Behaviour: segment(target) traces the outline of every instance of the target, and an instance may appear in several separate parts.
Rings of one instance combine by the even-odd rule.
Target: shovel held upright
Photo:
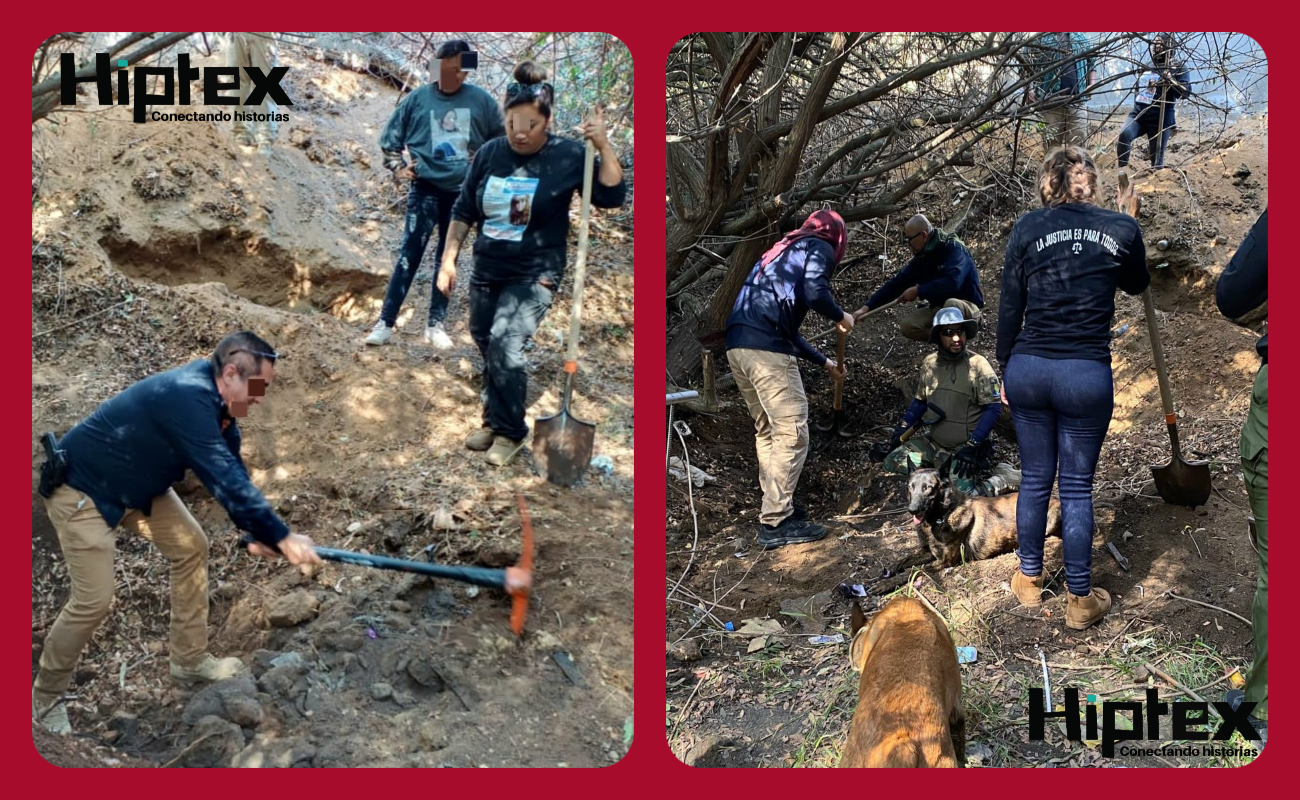
[[[595,152],[591,141],[587,140],[585,146],[584,171],[578,248],[574,271],[571,323],[564,372],[564,387],[560,412],[553,416],[536,420],[534,437],[534,457],[540,469],[545,473],[547,480],[558,485],[571,486],[578,482],[586,470],[592,457],[595,425],[577,418],[570,413],[574,378],[577,373],[581,324],[581,312],[588,246],[590,206]]]

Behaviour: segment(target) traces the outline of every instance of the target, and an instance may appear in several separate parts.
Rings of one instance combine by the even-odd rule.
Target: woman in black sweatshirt
[[[476,154],[452,212],[453,220],[438,277],[438,290],[449,296],[456,283],[456,259],[470,226],[477,226],[469,301],[469,330],[484,359],[483,424],[464,443],[469,450],[486,451],[487,462],[499,466],[512,462],[529,430],[525,421],[527,375],[523,347],[550,307],[565,270],[570,208],[574,194],[583,189],[584,147],[581,142],[554,136],[549,131],[555,94],[543,68],[526,61],[515,69],[515,82],[507,86],[504,104],[506,136],[488,141]],[[606,135],[603,114],[598,111],[583,126],[585,136],[597,150],[591,204],[604,208],[621,207],[627,194],[620,162]]]
[[[1150,281],[1140,229],[1134,218],[1095,206],[1098,177],[1095,163],[1083,148],[1068,146],[1049,153],[1040,175],[1040,194],[1044,207],[1018,218],[1007,247],[1002,283],[996,354],[1003,371],[1003,397],[1010,405],[1021,455],[1023,478],[1017,503],[1019,569],[1012,579],[1012,590],[1024,606],[1041,606],[1043,546],[1050,493],[1058,471],[1063,518],[1063,545],[1068,590],[1066,625],[1081,630],[1101,618],[1111,605],[1109,594],[1091,586],[1091,554],[1094,529],[1092,494],[1095,469],[1114,406],[1109,344],[1116,287],[1134,295],[1146,290]]]

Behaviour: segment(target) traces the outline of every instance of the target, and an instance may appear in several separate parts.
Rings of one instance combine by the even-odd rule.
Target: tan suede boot
[[[1077,630],[1083,630],[1101,619],[1110,608],[1112,603],[1110,595],[1104,590],[1093,587],[1089,596],[1080,597],[1068,592],[1066,615],[1066,627]]]
[[[1037,608],[1042,606],[1041,594],[1044,582],[1043,576],[1031,577],[1025,576],[1017,566],[1011,580],[1011,588],[1017,600],[1024,606],[1030,608]]]

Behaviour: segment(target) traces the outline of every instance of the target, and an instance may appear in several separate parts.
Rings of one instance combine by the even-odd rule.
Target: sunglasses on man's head
[[[281,354],[273,352],[269,353],[265,352],[246,349],[231,350],[227,357],[240,353],[244,353],[269,360],[274,365]]]

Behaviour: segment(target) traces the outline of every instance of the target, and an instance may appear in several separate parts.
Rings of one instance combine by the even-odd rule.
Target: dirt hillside
[[[460,444],[479,423],[479,356],[467,333],[464,288],[453,297],[447,324],[456,348],[437,353],[419,340],[430,292],[427,266],[405,303],[393,346],[366,349],[361,342],[377,315],[400,238],[406,193],[380,167],[377,139],[398,94],[378,79],[287,54],[284,85],[295,103],[274,148],[251,155],[234,146],[228,131],[204,123],[131,123],[129,109],[86,106],[38,125],[33,134],[33,432],[65,431],[105,399],[145,376],[207,355],[224,334],[243,328],[259,331],[283,353],[272,392],[244,423],[244,456],[254,480],[293,528],[326,545],[412,559],[503,568],[514,563],[521,547],[516,492],[529,503],[537,539],[535,589],[526,635],[517,641],[508,630],[509,599],[493,590],[332,563],[309,579],[283,564],[257,561],[234,548],[237,535],[225,514],[193,478],[178,489],[211,538],[211,651],[243,658],[255,677],[195,694],[180,691],[167,678],[168,565],[146,542],[119,531],[115,606],[80,661],[71,694],[72,741],[36,735],[38,749],[55,764],[215,766],[600,766],[619,760],[629,747],[632,703],[633,335],[632,207],[595,215],[584,315],[584,362],[573,401],[577,414],[598,424],[596,453],[613,463],[568,491],[539,478],[528,451],[510,467],[496,470]],[[45,635],[67,595],[67,575],[54,533],[33,495],[33,670]],[[570,288],[567,281],[529,352],[529,420],[558,410]],[[462,288],[473,266],[461,258]]]
[[[751,422],[734,388],[723,391],[720,413],[691,415],[690,462],[717,477],[717,483],[695,490],[698,542],[684,485],[676,482],[668,492],[668,585],[686,575],[669,609],[668,658],[670,744],[681,759],[697,766],[836,765],[857,699],[857,677],[849,668],[846,645],[811,645],[808,634],[848,633],[848,601],[838,586],[864,584],[868,613],[899,590],[923,594],[947,617],[958,646],[977,646],[978,662],[962,667],[973,763],[988,766],[1161,765],[1160,758],[1101,759],[1097,749],[1077,742],[1028,742],[1025,720],[1029,688],[1043,686],[1038,647],[1047,655],[1055,697],[1067,685],[1121,700],[1157,684],[1163,698],[1183,699],[1146,669],[1154,665],[1210,699],[1220,698],[1231,670],[1251,662],[1251,629],[1226,610],[1249,619],[1257,562],[1246,532],[1247,502],[1236,450],[1259,360],[1253,347],[1258,334],[1225,320],[1216,310],[1213,291],[1218,274],[1267,203],[1267,121],[1251,118],[1214,142],[1180,132],[1171,145],[1175,169],[1138,175],[1143,231],[1186,458],[1209,460],[1215,488],[1207,505],[1194,509],[1166,505],[1156,494],[1149,467],[1169,460],[1169,447],[1141,299],[1119,294],[1113,328],[1116,407],[1097,475],[1093,579],[1116,599],[1107,620],[1084,633],[1065,630],[1063,574],[1059,539],[1046,544],[1050,598],[1039,616],[1019,610],[1008,589],[1015,554],[952,568],[897,569],[918,551],[902,480],[876,475],[865,454],[871,444],[886,437],[914,391],[917,365],[931,347],[900,338],[893,309],[862,324],[849,338],[844,407],[856,439],[814,442],[795,499],[832,530],[825,541],[764,552],[756,546],[758,490]],[[920,194],[916,209],[942,225],[973,201],[974,209],[961,233],[976,258],[990,318],[971,349],[991,355],[1005,243],[1019,209],[992,197],[972,198],[938,187]],[[875,243],[850,240],[849,257],[865,254],[868,266],[835,279],[837,298],[853,309],[904,263],[893,243],[884,262]],[[766,616],[782,622],[782,632],[750,652],[753,638],[720,634],[722,625]],[[804,371],[814,423],[831,412],[832,384],[820,369]],[[1101,154],[1104,200],[1113,207],[1114,150]],[[1013,428],[1004,414],[999,456],[1018,464]],[[1113,539],[1132,565],[1123,571],[1104,547]],[[1244,759],[1202,760],[1197,765],[1239,764]],[[1212,609],[1170,597],[1167,592],[1216,607]],[[814,343],[828,353],[835,345],[831,338]],[[1143,149],[1132,166],[1146,167]]]

